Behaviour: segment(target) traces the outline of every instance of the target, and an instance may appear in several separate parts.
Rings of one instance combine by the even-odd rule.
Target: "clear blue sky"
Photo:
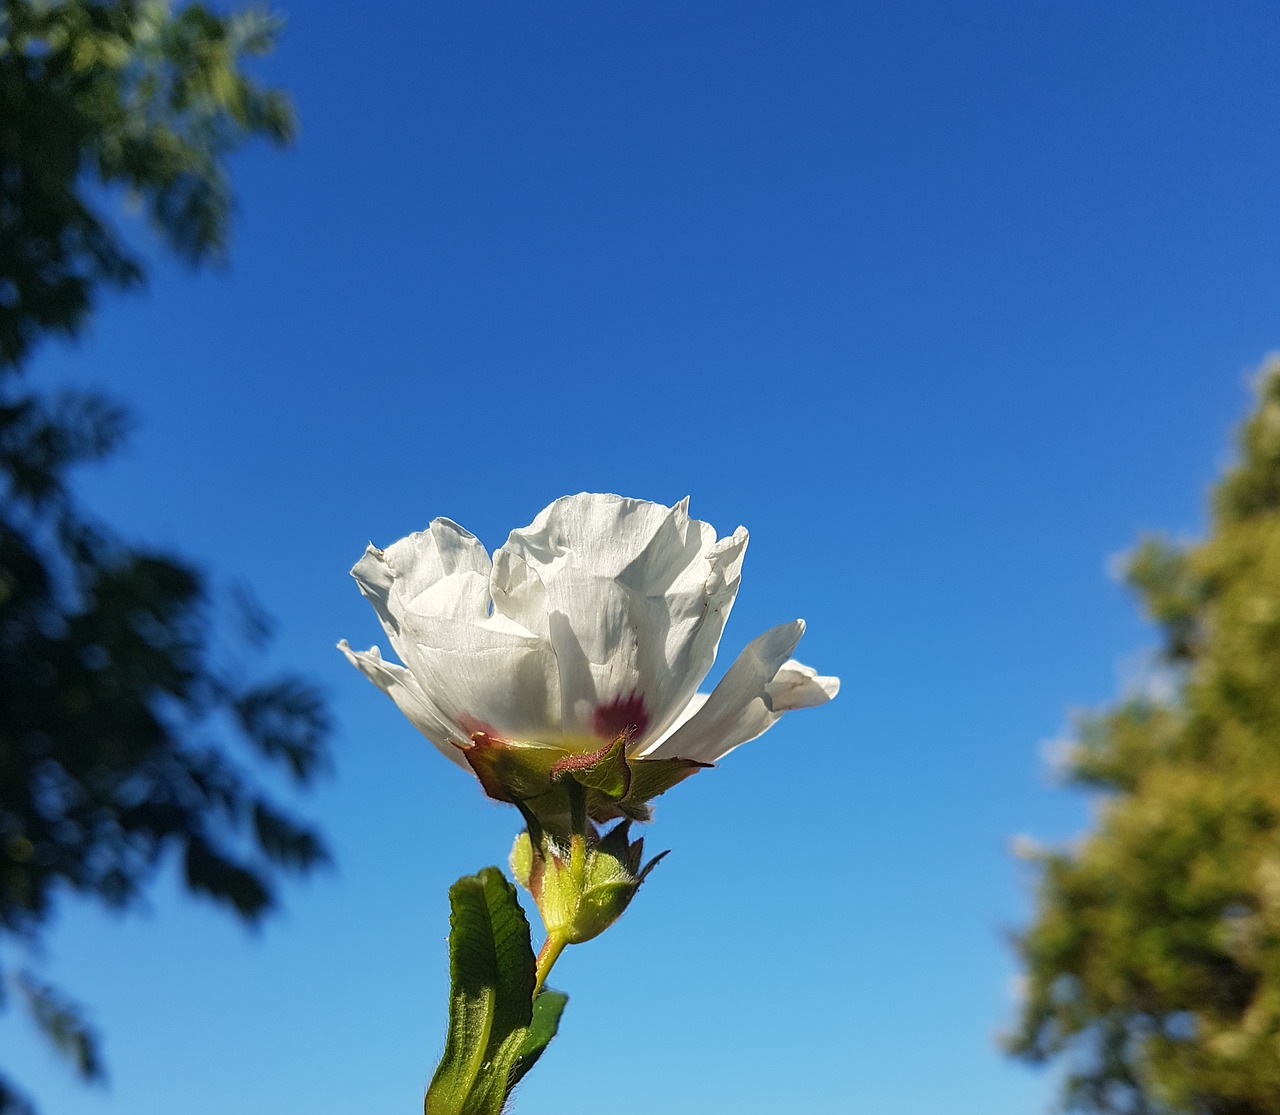
[[[339,716],[335,776],[303,804],[329,831],[338,869],[286,891],[284,912],[256,936],[160,880],[150,913],[117,921],[67,902],[48,946],[49,972],[93,1007],[113,1076],[105,1092],[74,1085],[11,1012],[0,1021],[2,1057],[56,1115],[413,1112],[444,1037],[446,889],[455,876],[504,859],[518,823],[430,748],[332,646],[385,641],[346,572],[369,539],[385,545],[443,513],[494,546],[556,496],[585,488],[672,502],[688,493],[697,517],[753,532],[741,594],[721,650],[729,658],[763,628],[802,615],[810,624],[799,657],[845,683],[833,706],[801,713],[661,800],[650,841],[673,850],[615,929],[564,957],[552,981],[573,995],[560,1038],[518,1096],[516,1115],[765,1113],[1019,1115],[1049,1110],[1053,1079],[1002,1059],[993,1037],[1011,1019],[1014,964],[1003,935],[1027,916],[1027,877],[1007,849],[1015,833],[1065,839],[1087,824],[1087,803],[1051,785],[1041,751],[1078,710],[1109,700],[1151,636],[1106,568],[1145,529],[1195,534],[1232,426],[1248,408],[1247,372],[1279,344],[1280,14],[1269,0],[1210,3],[495,3],[291,4],[281,49],[261,70],[296,96],[303,133],[290,153],[253,149],[234,164],[241,204],[230,270],[195,276],[161,262],[147,295],[107,303],[83,345],[45,350],[31,375],[108,384],[134,405],[143,423],[126,456],[84,482],[85,499],[135,538],[182,549],[227,579],[246,578],[281,622],[275,660],[321,678]]]

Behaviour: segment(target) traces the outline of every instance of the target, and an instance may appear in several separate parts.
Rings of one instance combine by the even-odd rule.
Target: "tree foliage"
[[[294,120],[287,99],[244,74],[245,57],[270,49],[276,24],[264,15],[219,15],[198,4],[173,12],[165,0],[2,0],[0,38],[0,940],[36,947],[61,893],[69,890],[119,909],[136,903],[163,856],[179,856],[187,885],[253,923],[272,907],[280,873],[306,871],[327,858],[318,833],[288,816],[262,788],[254,768],[264,762],[305,783],[323,765],[329,717],[313,686],[293,676],[247,681],[242,664],[217,651],[227,618],[198,569],[179,557],[132,547],[77,505],[70,483],[74,467],[110,457],[129,428],[127,411],[97,393],[42,392],[24,372],[41,337],[77,335],[103,289],[135,286],[144,278],[143,260],[112,216],[125,195],[143,207],[163,245],[193,263],[219,258],[225,248],[231,205],[225,157],[250,137],[286,141]],[[101,1058],[81,1008],[30,970],[20,970],[0,984],[0,1004],[17,997],[84,1077],[101,1076]],[[0,1115],[31,1110],[15,1086],[0,1078]],[[248,608],[245,647],[262,640],[270,625]],[[237,761],[227,743],[245,744]]]
[[[1096,828],[1075,848],[1039,854],[1038,912],[1018,944],[1027,969],[1027,995],[1010,1048],[1033,1061],[1065,1054],[1069,1068],[1064,1099],[1071,1110],[1149,1115],[1274,1115],[1280,1111],[1280,361],[1261,375],[1258,404],[1240,434],[1240,458],[1214,491],[1210,536],[1195,546],[1148,538],[1131,557],[1127,576],[1165,637],[1163,651],[1173,688],[1169,698],[1135,697],[1084,724],[1068,772],[1077,784],[1102,792]]]
[[[142,263],[101,207],[104,193],[125,191],[148,208],[153,227],[172,250],[194,263],[223,254],[231,201],[224,157],[250,136],[260,135],[281,143],[292,135],[293,115],[287,98],[280,91],[261,88],[241,71],[242,57],[266,52],[271,46],[277,23],[263,15],[220,16],[197,4],[173,13],[167,0],[3,0],[0,51],[0,361],[11,366],[23,361],[35,341],[48,332],[75,335],[101,286],[131,287],[143,279]]]

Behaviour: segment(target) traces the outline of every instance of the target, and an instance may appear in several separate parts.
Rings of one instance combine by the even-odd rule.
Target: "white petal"
[[[525,530],[515,531],[495,556],[494,605],[530,630],[541,611],[548,613],[547,631],[558,658],[564,732],[606,734],[616,711],[625,721],[636,714],[637,744],[659,739],[687,705],[710,666],[736,593],[747,536],[742,529],[718,543],[710,525],[689,518],[686,500],[672,507],[607,495],[583,494],[555,501]]]
[[[674,721],[659,738],[639,748],[634,750],[634,754],[641,756],[649,756],[669,738],[693,717],[705,704],[709,698],[709,693],[696,692],[687,705],[678,715]]]
[[[710,695],[703,708],[684,725],[647,754],[651,758],[678,757],[713,763],[737,746],[764,733],[787,709],[820,703],[835,695],[839,682],[833,678],[821,678],[801,664],[788,660],[804,630],[803,621],[797,620],[769,630],[749,644]],[[779,707],[774,707],[770,686],[782,702]]]
[[[674,579],[662,597],[662,608],[652,608],[651,646],[642,642],[639,665],[657,711],[647,737],[655,740],[666,734],[674,720],[685,710],[715,659],[723,630],[736,599],[748,538],[746,530],[739,527],[732,536],[711,544]],[[703,543],[714,540],[714,530],[701,538]]]
[[[794,660],[788,660],[779,670],[773,681],[766,686],[766,693],[770,706],[776,713],[821,705],[833,699],[839,693],[840,683],[839,678],[820,676],[814,669]]]
[[[465,769],[470,770],[460,750],[449,742],[450,730],[431,701],[422,690],[412,673],[403,667],[383,660],[379,649],[375,647],[366,652],[353,651],[346,640],[342,640],[337,646],[355,666],[370,680],[389,695],[404,715],[449,759]]]
[[[687,523],[687,500],[672,509],[655,503],[604,494],[581,493],[556,500],[541,512],[529,527],[512,532],[505,547],[514,551],[536,568],[545,581],[567,562],[611,579],[617,577],[642,553],[662,527],[677,513]]]
[[[495,553],[490,581],[490,589],[494,605],[494,620],[505,618],[522,630],[543,636],[548,635],[548,610],[546,589],[535,568],[514,551],[501,546]]]
[[[428,617],[410,613],[404,617],[405,660],[447,722],[464,740],[478,730],[506,739],[524,741],[554,741],[560,734],[560,691],[555,657],[549,641],[527,633],[452,619]]]
[[[489,588],[490,560],[480,541],[449,519],[438,518],[423,532],[412,534],[383,551],[371,546],[351,571],[361,590],[373,604],[391,640],[404,659],[399,642],[402,619],[408,612],[484,621],[489,612]]]

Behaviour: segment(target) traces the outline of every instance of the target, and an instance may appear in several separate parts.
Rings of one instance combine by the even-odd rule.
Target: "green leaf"
[[[425,1115],[500,1115],[508,1091],[509,1081],[532,1021],[535,966],[528,925],[513,888],[495,866],[458,880],[450,890],[450,959],[451,989],[448,1032],[444,1054],[423,1102]]]
[[[547,988],[541,992],[533,1005],[532,1021],[526,1032],[510,1077],[509,1089],[513,1089],[538,1060],[558,1031],[559,1022],[569,998],[567,994]]]

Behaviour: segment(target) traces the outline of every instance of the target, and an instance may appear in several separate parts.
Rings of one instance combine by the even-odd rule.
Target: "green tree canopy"
[[[103,287],[133,287],[144,277],[144,263],[111,216],[126,194],[143,205],[163,245],[194,264],[218,257],[225,249],[231,205],[225,157],[249,138],[288,139],[294,119],[286,97],[244,75],[244,60],[271,47],[276,24],[265,16],[221,15],[195,4],[174,12],[165,0],[2,0],[0,33],[0,941],[37,943],[62,892],[74,891],[116,908],[135,903],[163,855],[179,855],[187,884],[252,922],[272,907],[279,874],[308,869],[327,858],[320,836],[282,811],[252,775],[256,755],[305,783],[322,765],[329,718],[313,686],[292,675],[247,681],[243,664],[215,652],[214,630],[228,622],[201,573],[182,558],[133,548],[77,506],[69,481],[74,466],[108,457],[128,430],[127,412],[99,394],[42,392],[23,372],[36,344],[47,335],[77,336]],[[94,1038],[77,1006],[30,969],[21,969],[0,983],[24,999],[43,1028],[88,1078],[103,1071]],[[242,611],[245,647],[266,637],[269,625],[253,607]],[[32,1110],[13,1084],[0,1078],[0,1115]],[[229,744],[244,744],[239,762]]]
[[[1131,557],[1127,577],[1164,636],[1163,656],[1173,685],[1171,698],[1135,697],[1084,723],[1068,771],[1075,783],[1102,793],[1096,826],[1076,847],[1038,854],[1039,890],[1035,920],[1018,941],[1027,974],[1026,1000],[1009,1048],[1032,1061],[1064,1055],[1069,1068],[1064,1099],[1069,1110],[1154,1115],[1273,1115],[1280,1110],[1280,362],[1273,362],[1261,375],[1257,408],[1241,429],[1239,460],[1214,491],[1210,535],[1194,546],[1147,538]]]

